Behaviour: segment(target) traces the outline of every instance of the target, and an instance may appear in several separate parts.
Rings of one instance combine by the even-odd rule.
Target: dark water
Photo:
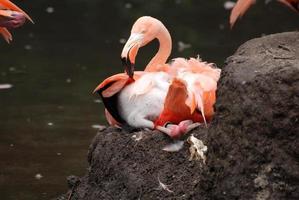
[[[261,2],[250,11],[236,27],[233,31],[229,30],[227,22],[229,12],[224,9],[223,1],[217,0],[212,1],[188,0],[159,0],[153,1],[143,0],[121,1],[83,0],[37,1],[14,1],[27,11],[35,21],[35,25],[27,24],[19,30],[13,31],[14,39],[11,45],[7,45],[4,40],[0,40],[0,84],[7,83],[12,84],[13,88],[5,90],[0,90],[0,193],[1,199],[50,199],[66,191],[66,177],[72,174],[80,176],[84,174],[87,166],[86,156],[89,144],[97,131],[92,125],[105,123],[102,104],[98,100],[98,96],[91,94],[97,84],[106,77],[122,70],[119,57],[122,49],[121,38],[127,38],[132,24],[136,18],[145,15],[150,15],[161,19],[169,29],[174,43],[173,57],[181,56],[186,57],[200,55],[205,60],[222,65],[226,57],[232,54],[240,44],[249,39],[266,34],[294,30],[299,27],[299,16],[273,1],[267,7]],[[154,53],[158,44],[154,43],[141,50],[137,59],[137,64],[141,70]],[[179,40],[192,46],[179,53],[177,45]],[[42,174],[41,180],[34,177],[38,174]]]

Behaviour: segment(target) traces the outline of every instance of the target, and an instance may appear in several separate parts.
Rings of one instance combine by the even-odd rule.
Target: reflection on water
[[[52,198],[66,191],[66,177],[72,174],[83,175],[87,166],[86,157],[89,143],[97,132],[96,125],[105,123],[101,101],[91,93],[97,84],[106,77],[114,73],[122,71],[119,58],[124,39],[128,37],[130,28],[136,18],[143,15],[150,15],[161,19],[170,30],[174,43],[173,57],[182,56],[186,57],[200,54],[203,59],[222,65],[226,57],[232,54],[239,44],[251,38],[265,34],[293,30],[299,27],[298,16],[279,5],[272,3],[267,6],[261,4],[252,8],[231,33],[228,28],[227,23],[228,13],[223,6],[223,1],[175,0],[161,0],[157,1],[135,0],[130,1],[72,0],[48,1],[44,0],[34,1],[14,1],[27,10],[35,21],[35,25],[26,24],[23,28],[13,32],[15,41],[9,46],[1,39],[0,44],[0,84],[11,84],[13,88],[0,90],[0,103],[1,107],[0,116],[0,199],[47,199]],[[141,50],[137,59],[137,68],[141,69],[153,54],[157,44],[155,43]]]

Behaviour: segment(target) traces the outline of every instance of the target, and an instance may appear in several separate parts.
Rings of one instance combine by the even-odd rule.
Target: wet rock
[[[188,161],[190,156],[188,143],[185,142],[183,148],[177,152],[166,152],[161,149],[172,140],[157,131],[143,131],[142,140],[135,140],[132,136],[137,133],[108,128],[98,133],[89,148],[88,160],[90,167],[86,175],[80,179],[80,183],[72,189],[70,199],[194,199],[299,199],[299,144],[298,140],[299,128],[299,32],[294,32],[271,35],[249,41],[240,47],[234,55],[227,59],[220,81],[217,95],[216,116],[208,128],[200,127],[191,133],[208,147],[205,164],[197,160]]]

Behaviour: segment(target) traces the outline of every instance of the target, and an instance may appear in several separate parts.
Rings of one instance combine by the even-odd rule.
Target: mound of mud
[[[69,177],[70,190],[65,196],[58,199],[88,199],[92,200],[105,199],[260,199],[299,199],[299,67],[299,32],[294,32],[271,35],[248,41],[240,47],[234,55],[227,59],[219,84],[216,107],[216,116],[208,128],[201,127],[193,131],[194,136],[202,140],[208,148],[206,164],[198,160],[189,161],[190,156],[189,145],[186,141],[183,148],[177,152],[166,152],[161,149],[172,140],[157,131],[146,131],[130,133],[113,128],[107,128],[97,134],[90,147],[88,155],[88,161],[91,167],[83,178]]]

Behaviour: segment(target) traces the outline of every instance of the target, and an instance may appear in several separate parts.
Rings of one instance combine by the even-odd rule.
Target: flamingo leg
[[[181,136],[202,125],[201,123],[195,122],[195,123],[191,120],[184,120],[177,125],[173,124],[167,124],[166,127],[162,126],[156,126],[156,129],[164,133],[173,138],[177,138]]]
[[[181,136],[181,134],[180,129],[178,125],[170,124],[165,127],[163,126],[156,126],[156,129],[166,134],[172,138],[179,138],[177,137]]]
[[[202,123],[196,122],[195,123],[191,120],[185,120],[181,122],[180,122],[178,126],[179,126],[180,130],[180,131],[182,135],[185,134],[198,127],[203,124],[200,124]]]

